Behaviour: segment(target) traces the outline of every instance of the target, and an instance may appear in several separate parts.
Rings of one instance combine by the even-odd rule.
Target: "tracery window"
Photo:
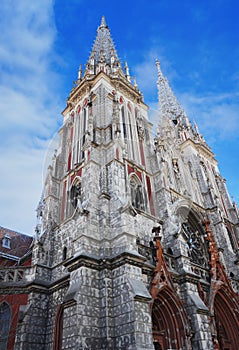
[[[136,178],[136,176],[132,176],[130,180],[131,198],[131,202],[133,207],[140,210],[145,210],[145,205],[143,193],[142,185],[139,179]]]
[[[0,350],[6,350],[9,336],[10,325],[11,321],[11,309],[9,305],[5,302],[3,302],[0,306]]]
[[[193,214],[189,214],[189,218],[188,218],[187,222],[183,223],[182,226],[182,232],[187,244],[188,255],[193,262],[203,267],[207,266],[208,257],[207,250],[207,246],[203,233],[203,231],[198,223],[193,221],[195,221],[192,215]]]

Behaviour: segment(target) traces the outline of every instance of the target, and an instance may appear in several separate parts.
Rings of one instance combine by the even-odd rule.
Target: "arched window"
[[[207,267],[209,258],[208,253],[207,241],[205,239],[204,235],[204,231],[199,222],[199,218],[191,210],[188,214],[186,208],[183,207],[177,212],[187,219],[182,224],[181,231],[184,238],[187,244],[187,249],[188,255],[191,261],[203,267]]]
[[[127,130],[125,117],[125,113],[124,106],[122,106],[121,110],[122,120],[123,134],[125,142],[126,142],[127,138]]]
[[[86,140],[86,133],[87,117],[87,111],[85,107],[83,110],[82,130],[82,135],[81,152],[81,158],[84,159],[84,152],[83,148]]]
[[[66,260],[67,254],[67,247],[64,247],[63,250],[62,255],[62,259],[65,260]]]
[[[130,181],[131,199],[132,206],[137,209],[141,210],[145,210],[145,206],[143,192],[142,185],[139,179],[135,176],[131,176]]]
[[[81,199],[81,183],[78,179],[78,181],[75,181],[68,192],[68,202],[67,217],[70,217],[74,212]]]
[[[230,227],[232,226],[228,223],[227,222],[226,227],[228,235],[233,251],[236,252],[237,250],[237,245],[238,247],[236,236],[234,232],[233,231],[233,227]]]
[[[133,131],[133,127],[132,116],[131,112],[128,112],[129,129],[130,136],[129,134],[130,142],[130,153],[131,159],[135,159],[134,144],[135,139],[134,141]]]
[[[9,336],[10,325],[11,321],[11,309],[9,305],[5,302],[3,302],[0,306],[0,349],[3,350],[7,349],[7,345]]]

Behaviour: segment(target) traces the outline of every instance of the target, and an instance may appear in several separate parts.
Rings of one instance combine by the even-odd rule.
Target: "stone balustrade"
[[[0,282],[1,284],[5,283],[9,283],[14,282],[12,283],[19,282],[26,282],[30,279],[28,278],[31,272],[31,268],[30,266],[22,267],[14,266],[12,267],[0,267]]]

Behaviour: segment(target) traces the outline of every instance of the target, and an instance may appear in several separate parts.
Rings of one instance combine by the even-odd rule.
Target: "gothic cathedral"
[[[220,175],[214,155],[195,124],[191,123],[187,115],[178,102],[161,70],[160,62],[156,61],[156,69],[159,101],[157,137],[152,136],[152,124],[148,118],[148,108],[136,83],[132,82],[127,64],[122,68],[108,27],[103,17],[84,73],[81,67],[63,112],[64,120],[63,125],[59,131],[60,141],[48,170],[42,197],[37,210],[39,220],[33,245],[31,266],[25,268],[21,281],[0,286],[9,293],[28,294],[27,305],[20,305],[14,350],[59,350],[63,349],[80,350],[239,350],[238,264],[239,210],[228,194],[224,178]]]

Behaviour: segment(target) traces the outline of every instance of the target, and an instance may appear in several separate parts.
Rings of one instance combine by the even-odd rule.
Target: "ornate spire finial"
[[[161,69],[160,63],[158,59],[156,59],[155,62],[158,73],[158,79],[163,79],[163,75]]]
[[[127,80],[130,82],[131,82],[130,76],[129,69],[127,62],[125,60],[125,69],[126,75],[125,75]]]
[[[102,16],[101,23],[99,27],[100,28],[108,28],[108,27],[105,20],[105,16]]]
[[[155,62],[158,72],[162,72],[160,70],[160,63],[158,59],[156,59]]]
[[[80,64],[78,72],[78,80],[81,80],[82,76],[82,64]]]

